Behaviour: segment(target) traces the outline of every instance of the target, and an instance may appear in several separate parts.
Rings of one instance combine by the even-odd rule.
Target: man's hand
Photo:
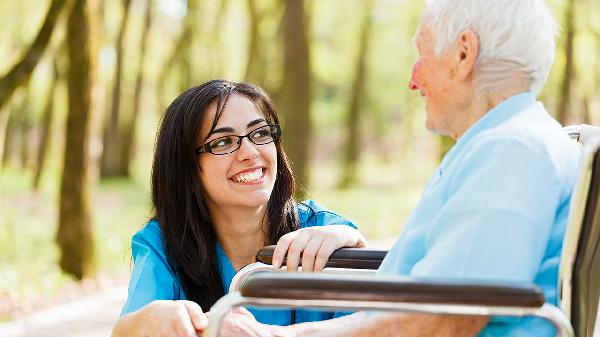
[[[239,307],[232,310],[223,320],[220,330],[219,336],[224,337],[273,337],[270,326],[257,322],[253,315],[246,309],[242,307]]]

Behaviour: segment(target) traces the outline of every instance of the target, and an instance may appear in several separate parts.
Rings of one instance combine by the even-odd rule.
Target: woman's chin
[[[240,203],[244,206],[252,208],[264,206],[268,203],[271,194],[265,191],[257,191],[255,192],[249,194],[251,195],[247,195],[242,199],[244,200],[240,200]]]

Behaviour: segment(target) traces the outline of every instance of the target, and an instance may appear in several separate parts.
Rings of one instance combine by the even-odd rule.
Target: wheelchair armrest
[[[330,257],[325,267],[336,268],[365,269],[378,269],[383,259],[387,253],[387,250],[380,250],[357,248],[342,248],[335,251]],[[272,264],[272,259],[275,245],[263,247],[256,255],[256,261],[268,264]],[[282,264],[285,264],[285,258]]]
[[[240,290],[242,297],[300,300],[334,300],[388,302],[404,302],[430,304],[446,304],[492,306],[523,307],[534,308],[541,307],[545,302],[543,293],[537,286],[530,284],[491,282],[479,283],[475,281],[453,280],[438,280],[403,277],[395,277],[343,276],[323,274],[295,273],[262,273],[253,276],[245,281]]]
[[[293,273],[276,272],[272,273],[257,273],[247,278],[241,286],[240,291],[228,294],[215,303],[211,309],[211,318],[204,334],[208,337],[218,337],[222,320],[233,308],[246,305],[254,306],[333,309],[352,310],[364,310],[409,312],[421,314],[473,315],[526,317],[535,316],[550,321],[557,329],[557,336],[566,337],[575,337],[573,330],[568,318],[556,307],[544,302],[543,292],[536,285],[503,282],[452,280],[440,280],[399,277],[384,277],[337,275],[318,273]]]

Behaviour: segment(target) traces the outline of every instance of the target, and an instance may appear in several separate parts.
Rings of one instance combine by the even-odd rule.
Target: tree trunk
[[[47,151],[50,143],[52,126],[52,121],[54,113],[54,89],[58,80],[59,73],[58,72],[58,66],[56,60],[53,63],[53,76],[48,88],[48,92],[42,120],[42,128],[39,143],[32,186],[35,191],[39,188],[40,181],[47,155]]]
[[[19,156],[20,167],[25,171],[31,169],[31,160],[32,158],[30,149],[32,148],[29,146],[32,132],[32,122],[31,118],[32,110],[32,104],[26,104],[21,111],[20,119],[21,121],[20,127]],[[26,101],[29,103],[29,100]]]
[[[135,140],[137,120],[139,114],[144,80],[145,58],[146,48],[149,37],[149,30],[151,23],[151,7],[152,1],[150,0],[146,3],[145,15],[140,42],[140,51],[138,65],[138,70],[135,83],[132,114],[131,112],[125,120],[121,129],[122,134],[121,138],[123,141],[121,148],[121,158],[120,162],[121,166],[119,171],[121,176],[130,177],[130,166]]]
[[[2,113],[3,107],[10,99],[16,88],[28,81],[32,73],[42,56],[49,42],[57,20],[67,0],[52,0],[43,24],[35,39],[21,60],[5,75],[0,80],[0,113]]]
[[[218,74],[224,74],[224,68],[228,66],[229,63],[227,58],[228,54],[225,50],[222,42],[223,38],[223,30],[225,14],[226,14],[229,3],[229,0],[221,0],[217,13],[213,28],[212,29],[212,36],[210,40],[211,44],[212,55],[213,63],[213,73]]]
[[[360,153],[360,134],[359,130],[360,122],[360,111],[366,96],[365,87],[365,83],[367,79],[367,69],[369,45],[372,23],[372,13],[374,5],[374,0],[365,0],[364,4],[359,49],[356,66],[356,70],[350,102],[347,115],[347,132],[345,153],[344,157],[342,178],[338,185],[342,188],[347,188],[357,183],[358,178],[357,173],[357,169]]]
[[[89,26],[85,8],[86,0],[76,0],[68,20],[66,32],[69,65],[66,74],[68,93],[68,110],[66,126],[64,165],[61,181],[59,216],[59,225],[56,239],[60,249],[60,259],[59,263],[62,270],[78,279],[91,275],[94,271],[94,244],[90,218],[88,182],[89,130],[91,99],[91,80],[89,34]]]
[[[311,134],[310,119],[311,88],[310,81],[309,45],[306,30],[307,20],[304,5],[304,0],[288,0],[285,6],[283,17],[284,56],[284,71],[281,104],[286,127],[284,137],[285,148],[290,160],[299,188],[297,197],[303,198],[309,179],[308,165],[309,143]]]
[[[199,34],[196,23],[198,8],[197,0],[187,0],[188,11],[183,21],[183,30],[170,55],[160,71],[158,78],[158,95],[160,108],[158,110],[161,114],[167,105],[165,98],[165,93],[169,75],[173,74],[176,65],[180,65],[180,79],[179,86],[180,92],[188,88],[191,84],[191,63],[189,59],[190,50],[193,40],[194,34]]]
[[[245,76],[245,80],[254,83],[261,84],[260,74],[264,73],[260,68],[259,54],[262,49],[260,45],[259,26],[262,18],[258,10],[257,5],[255,0],[247,0],[247,5],[249,16],[248,45],[248,52]]]
[[[575,29],[574,14],[575,0],[568,0],[567,7],[565,14],[565,29],[566,33],[565,50],[565,64],[563,78],[561,86],[561,95],[556,114],[558,122],[564,125],[568,122],[570,115],[571,86],[573,81],[574,73],[574,43]]]
[[[2,167],[7,167],[12,160],[16,159],[17,162],[23,169],[25,161],[23,157],[23,147],[27,144],[24,144],[27,140],[23,134],[25,131],[26,118],[28,118],[28,110],[31,104],[30,101],[30,89],[27,87],[23,87],[24,92],[22,98],[11,107],[9,113],[7,114],[8,120],[6,126],[6,130],[4,135],[5,139],[2,154]]]
[[[113,89],[111,107],[111,111],[105,121],[103,136],[103,149],[101,157],[101,161],[100,174],[101,178],[108,178],[120,176],[121,161],[121,154],[120,147],[123,146],[120,131],[120,112],[122,73],[122,68],[124,49],[124,37],[129,18],[129,7],[131,0],[123,0],[123,16],[117,39],[116,48],[116,66]]]
[[[185,24],[189,33],[188,36],[188,41],[183,45],[183,49],[180,55],[180,63],[179,65],[180,73],[179,92],[183,92],[195,84],[194,81],[195,76],[192,65],[197,56],[192,54],[194,40],[194,36],[200,36],[201,32],[198,23],[200,19],[199,14],[202,13],[200,6],[202,2],[198,0],[188,0],[188,16],[186,17]]]

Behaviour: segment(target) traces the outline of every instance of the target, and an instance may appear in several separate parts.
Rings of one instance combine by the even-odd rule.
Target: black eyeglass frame
[[[205,153],[209,153],[213,155],[224,155],[229,154],[236,151],[240,148],[243,138],[247,138],[252,143],[256,145],[265,145],[274,142],[280,138],[282,130],[279,124],[268,124],[255,128],[245,135],[230,135],[216,138],[196,148],[195,150],[196,156]],[[238,141],[236,142],[237,146],[232,150],[228,152],[224,153],[213,153],[210,144],[220,139],[230,137],[237,137]],[[271,132],[271,136],[272,140],[264,143],[257,143],[249,136],[257,131],[269,126],[270,130],[274,130],[274,132]]]

